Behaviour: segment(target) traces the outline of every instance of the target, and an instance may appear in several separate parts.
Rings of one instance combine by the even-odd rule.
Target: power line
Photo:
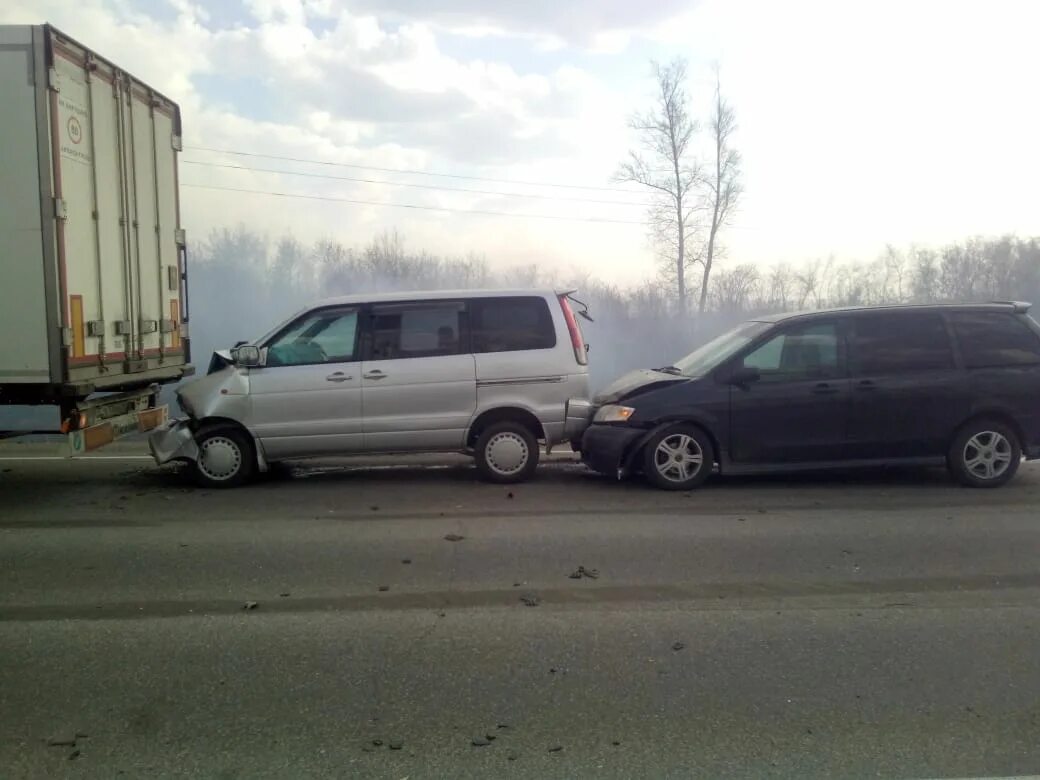
[[[335,180],[371,184],[486,195],[556,201],[582,202],[614,205],[647,207],[654,204],[643,202],[608,200],[563,196],[556,196],[510,192],[502,192],[406,182],[400,182],[325,174],[252,167],[248,166],[193,160],[181,160],[184,164],[236,170]]]
[[[197,146],[185,146],[187,150],[278,160],[292,162],[367,170],[389,173],[438,177],[506,184],[587,190],[619,192],[631,195],[638,194],[629,189],[548,182],[539,182],[482,177],[415,170],[352,164],[323,160],[282,156]]]
[[[642,221],[587,217],[571,217],[552,215],[515,213],[486,210],[449,208],[411,204],[383,202],[314,195],[229,187],[202,184],[182,183],[181,186],[202,189],[272,196],[344,203],[359,205],[378,206],[453,213],[520,218],[617,224],[644,225]]]

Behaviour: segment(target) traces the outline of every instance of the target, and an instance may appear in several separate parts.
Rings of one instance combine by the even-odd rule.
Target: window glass
[[[459,354],[462,349],[461,328],[462,305],[457,302],[381,306],[374,309],[372,319],[372,360],[424,357]]]
[[[752,321],[743,324],[703,345],[685,357],[675,362],[674,366],[685,376],[690,377],[702,376],[732,356],[762,333],[772,327],[769,323]]]
[[[833,323],[815,323],[788,328],[744,357],[743,366],[760,370],[762,381],[771,382],[796,381],[837,376],[839,372],[838,341],[837,326]]]
[[[556,335],[550,312],[546,301],[538,297],[519,297],[515,298],[496,298],[475,300],[471,306],[472,316],[471,320],[473,352],[480,353],[544,349],[556,347]]]
[[[949,337],[942,317],[938,313],[892,312],[884,314],[859,315],[852,318],[852,356],[854,372],[859,375],[894,374],[952,368],[954,363]]]
[[[971,368],[1035,364],[1040,362],[1040,340],[1027,324],[1014,315],[995,312],[960,312],[952,314],[952,320],[966,367]]]
[[[344,362],[354,360],[358,315],[356,311],[326,310],[305,315],[272,341],[268,346],[267,366],[283,366],[321,363]]]

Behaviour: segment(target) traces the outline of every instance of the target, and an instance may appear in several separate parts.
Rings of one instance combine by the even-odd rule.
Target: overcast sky
[[[412,248],[455,254],[484,253],[495,264],[541,263],[586,270],[626,283],[653,276],[653,261],[643,225],[642,192],[623,193],[610,177],[632,143],[625,118],[650,101],[649,59],[689,58],[692,110],[707,117],[714,62],[720,65],[724,90],[737,112],[747,195],[726,240],[726,263],[792,261],[814,256],[871,257],[887,242],[938,244],[976,234],[1040,234],[1037,183],[1040,165],[1036,45],[1040,2],[773,0],[356,0],[2,0],[0,23],[50,22],[162,91],[181,105],[185,132],[181,183],[454,209],[448,212],[183,188],[184,226],[197,238],[217,227],[242,223],[275,236],[290,231],[303,240],[328,236],[359,246],[385,228],[397,227]],[[218,154],[198,147],[489,179],[434,177]],[[193,161],[422,185],[409,187],[218,168]],[[557,217],[546,219],[458,213],[473,210]],[[429,188],[457,188],[541,196],[525,198]],[[533,186],[522,181],[585,187]]]

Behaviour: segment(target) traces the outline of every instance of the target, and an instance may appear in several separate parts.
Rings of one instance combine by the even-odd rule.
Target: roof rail
[[[1015,313],[1025,314],[1031,309],[1031,303],[1022,301],[993,301],[993,303],[1006,305],[1010,305],[1013,309]]]

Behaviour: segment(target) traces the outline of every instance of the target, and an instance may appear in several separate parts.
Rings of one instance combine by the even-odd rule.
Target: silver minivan
[[[188,418],[173,420],[150,435],[150,446],[156,462],[190,461],[200,482],[213,488],[238,485],[276,461],[324,456],[461,451],[472,455],[482,476],[494,482],[518,482],[530,477],[538,464],[540,448],[580,438],[589,417],[587,347],[579,327],[570,292],[516,290],[419,293],[346,297],[321,302],[298,313],[257,341],[214,355],[209,374],[178,389],[177,398]],[[583,304],[576,313],[588,317]]]

